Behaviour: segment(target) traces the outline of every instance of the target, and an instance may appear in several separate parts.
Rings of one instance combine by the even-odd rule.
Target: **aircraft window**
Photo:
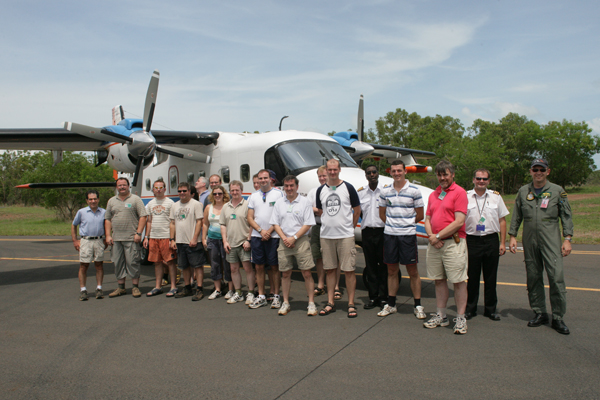
[[[325,165],[328,160],[332,158],[337,159],[340,163],[342,167],[358,167],[354,161],[338,143],[323,141],[293,141],[276,146],[276,150],[270,149],[265,153],[265,161],[268,167],[275,170],[277,174],[280,171],[284,174],[286,169],[292,174],[296,175],[310,169]],[[279,171],[270,167],[270,163],[275,163],[280,160],[286,166]],[[276,152],[278,157],[270,153],[271,151]]]
[[[145,181],[146,189],[147,191],[151,191],[151,182],[149,178],[148,177]]]
[[[230,181],[230,172],[229,167],[224,166],[221,170],[222,180],[225,183],[229,183]]]
[[[177,188],[178,183],[177,178],[177,171],[174,167],[170,172],[170,180],[171,188]]]
[[[191,173],[191,172],[187,174],[187,182],[191,185],[193,185],[195,182],[194,177],[194,173]]]
[[[244,164],[240,166],[240,175],[242,182],[248,182],[250,179],[250,168],[248,164]]]
[[[162,176],[158,176],[157,180],[164,181],[164,180]]]
[[[205,171],[199,171],[198,174],[199,177],[205,177],[206,175]]]
[[[265,168],[274,171],[276,175],[278,181],[281,182],[286,175],[288,175],[287,171],[284,166],[279,157],[276,150],[273,147],[265,152]]]

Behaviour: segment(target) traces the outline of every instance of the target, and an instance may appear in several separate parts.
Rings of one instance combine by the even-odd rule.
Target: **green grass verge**
[[[9,207],[0,207],[0,235],[5,236],[61,236],[70,235],[71,223],[57,220],[54,212],[40,207],[29,207],[11,206]]]

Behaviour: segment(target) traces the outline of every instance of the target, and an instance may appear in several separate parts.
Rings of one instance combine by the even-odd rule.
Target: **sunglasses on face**
[[[377,174],[377,171],[368,171],[367,170],[366,175],[373,175]]]
[[[478,181],[487,181],[490,179],[488,178],[478,177],[474,178]]]
[[[213,196],[221,196],[224,194],[222,193],[213,193]]]
[[[178,193],[185,193],[189,191],[186,190],[178,190]]]
[[[546,172],[546,168],[532,168],[532,172],[536,173],[539,172]]]
[[[155,190],[164,190],[164,188],[162,187],[154,187]]]

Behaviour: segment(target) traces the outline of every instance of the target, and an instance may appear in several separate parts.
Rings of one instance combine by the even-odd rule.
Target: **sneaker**
[[[315,304],[314,302],[308,304],[308,310],[307,315],[310,316],[316,316],[317,314],[317,309]]]
[[[414,314],[417,319],[424,319],[426,318],[426,314],[424,311],[424,307],[422,306],[416,306],[414,309]]]
[[[249,306],[249,308],[254,309],[255,309],[259,308],[263,306],[267,306],[267,302],[266,298],[256,297],[255,297],[252,302]]]
[[[246,296],[245,304],[248,305],[250,305],[253,301],[255,299],[255,295],[251,292],[248,292]]]
[[[443,318],[436,313],[432,313],[430,319],[423,324],[425,328],[427,328],[432,329],[437,327],[440,326],[444,327],[449,325],[449,321],[447,317]]]
[[[197,290],[195,295],[192,297],[192,301],[197,301],[201,300],[204,296],[204,295],[202,290]]]
[[[234,290],[230,290],[225,294],[224,298],[227,300],[229,300],[235,293],[235,291]]]
[[[132,295],[134,298],[138,298],[141,297],[142,294],[139,288],[137,287],[133,287],[132,290]]]
[[[82,290],[81,292],[80,290],[80,295],[79,300],[82,301],[87,301],[88,299],[88,294],[86,290]]]
[[[174,297],[177,298],[181,298],[193,295],[192,290],[187,288],[183,287],[181,291],[177,292]]]
[[[287,302],[283,302],[278,311],[278,314],[281,315],[286,315],[291,309],[290,304]]]
[[[95,296],[96,299],[103,299],[104,297],[102,289],[96,289]]]
[[[117,297],[119,296],[126,295],[126,291],[127,290],[118,288],[109,294],[109,298]]]
[[[275,294],[271,305],[271,309],[277,309],[281,307],[281,303],[280,296]]]
[[[273,293],[269,293],[269,294],[266,298],[266,299],[268,302],[272,302],[275,295]]]
[[[235,304],[233,303],[244,301],[243,297],[236,292],[234,292],[234,293],[227,301],[228,304]]]
[[[396,307],[392,307],[387,304],[384,307],[377,315],[381,317],[384,317],[397,312],[397,308]]]
[[[209,300],[213,300],[217,298],[222,297],[222,293],[220,291],[216,290],[214,290],[214,291],[208,298]]]
[[[455,325],[453,329],[454,333],[459,335],[468,333],[467,332],[467,325],[466,318],[463,317],[461,318],[456,317],[453,321],[455,322]]]

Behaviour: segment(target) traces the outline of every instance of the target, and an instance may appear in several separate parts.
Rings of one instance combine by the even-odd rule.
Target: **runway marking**
[[[567,287],[565,288],[569,290],[585,291],[600,292],[600,289],[592,288]],[[525,287],[528,285],[524,284],[518,283],[500,282],[495,283],[498,285],[507,286],[514,286]],[[433,281],[433,279],[422,277],[421,276],[421,280]],[[407,279],[411,278],[408,276],[402,276],[402,278]],[[545,289],[550,287],[548,285],[544,285]],[[483,282],[480,283],[483,284]]]

